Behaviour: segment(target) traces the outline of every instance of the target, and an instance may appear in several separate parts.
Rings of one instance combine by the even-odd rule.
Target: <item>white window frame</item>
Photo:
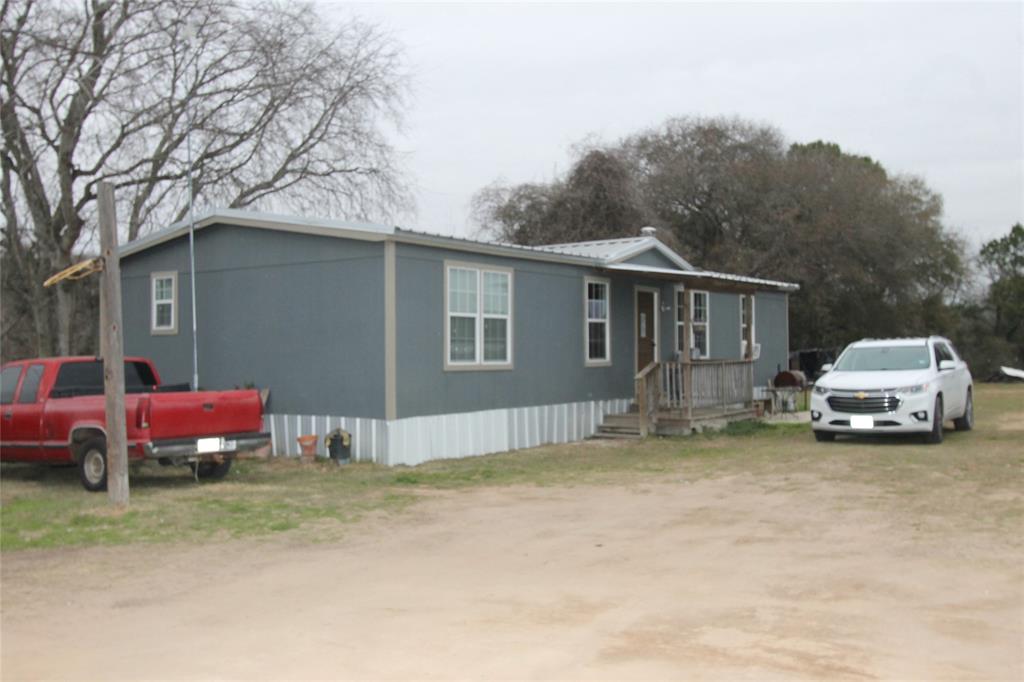
[[[710,319],[711,315],[710,296],[709,292],[705,290],[690,290],[690,343],[691,353],[697,349],[695,342],[695,337],[694,333],[697,326],[702,326],[705,330],[705,336],[707,340],[707,348],[706,353],[694,356],[691,356],[695,359],[709,359],[711,355]],[[706,320],[702,322],[698,322],[694,319],[696,311],[695,299],[697,295],[703,295],[705,299]]]
[[[513,368],[513,347],[514,271],[510,268],[455,261],[444,261],[444,349],[444,371],[489,370],[505,370]],[[451,313],[449,309],[450,295],[449,289],[450,273],[454,269],[475,271],[477,286],[477,308],[475,313]],[[451,328],[450,323],[452,315],[460,317],[475,318],[475,359],[471,361],[451,361]],[[490,313],[484,314],[484,273],[505,275],[508,279],[508,313],[504,315]],[[498,361],[484,361],[484,319],[504,319],[506,323],[506,337],[507,359]]]
[[[178,333],[178,271],[173,271],[151,272],[150,303],[151,307],[150,318],[150,330],[152,335],[173,335]],[[156,301],[157,280],[171,279],[171,301]],[[164,326],[157,325],[157,314],[158,304],[162,305],[169,303],[171,307],[171,324]]]
[[[746,359],[746,353],[743,315],[745,303],[747,296],[746,294],[739,294],[739,301],[740,305],[739,318],[740,344],[740,359]],[[756,296],[751,295],[751,339],[754,346],[754,354],[757,355],[756,322]]]
[[[672,357],[682,359],[682,350],[680,347],[681,334],[685,333],[686,327],[686,321],[680,318],[679,297],[680,294],[687,295],[687,291],[685,287],[681,285],[676,285],[673,289],[673,294],[672,299],[674,327],[673,342],[674,345]]]
[[[584,277],[583,292],[583,337],[584,363],[586,367],[607,367],[612,365],[611,328],[611,284],[609,278],[589,277]],[[589,314],[589,284],[599,284],[605,286],[606,298],[606,318],[591,318]],[[604,341],[605,345],[605,357],[601,359],[591,359],[589,354],[590,342],[590,322],[604,323],[605,327]]]

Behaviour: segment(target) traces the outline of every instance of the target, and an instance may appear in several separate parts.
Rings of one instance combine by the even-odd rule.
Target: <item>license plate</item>
[[[223,439],[215,437],[211,438],[202,438],[198,439],[196,449],[198,454],[213,453],[223,451]]]
[[[850,424],[851,428],[860,429],[872,429],[874,426],[874,421],[872,416],[868,415],[851,415]]]

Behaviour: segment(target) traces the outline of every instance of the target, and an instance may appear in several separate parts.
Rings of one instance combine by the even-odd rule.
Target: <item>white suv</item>
[[[823,365],[824,374],[815,383],[811,399],[811,419],[815,437],[820,441],[831,441],[839,433],[856,434],[924,433],[927,443],[941,443],[943,436],[943,422],[952,419],[957,430],[970,430],[973,425],[972,377],[967,367],[946,338],[933,336],[928,338],[863,340],[850,344],[833,365]]]

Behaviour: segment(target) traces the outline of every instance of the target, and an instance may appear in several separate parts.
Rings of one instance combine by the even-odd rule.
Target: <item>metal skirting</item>
[[[296,457],[301,453],[297,438],[303,435],[316,435],[318,439],[318,454],[325,454],[325,445],[324,440],[327,434],[336,429],[341,428],[352,434],[352,457],[357,461],[378,461],[377,454],[387,437],[387,423],[383,420],[360,418],[329,416],[264,414],[264,431],[271,433],[273,452],[275,456]]]
[[[301,435],[318,435],[320,453],[324,450],[323,439],[332,429],[341,428],[352,433],[353,459],[389,465],[414,465],[437,459],[466,457],[586,439],[596,433],[606,414],[627,412],[633,398],[615,399],[407,418],[390,421],[364,418],[271,414],[265,415],[265,429],[272,434],[274,454],[278,456],[298,456],[300,449],[296,438]]]

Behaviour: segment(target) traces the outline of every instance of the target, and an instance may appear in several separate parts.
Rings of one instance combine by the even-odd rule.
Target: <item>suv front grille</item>
[[[895,396],[879,395],[872,395],[862,398],[852,396],[831,395],[827,401],[831,409],[836,412],[859,414],[873,414],[889,412],[895,412],[901,404],[901,399]]]

